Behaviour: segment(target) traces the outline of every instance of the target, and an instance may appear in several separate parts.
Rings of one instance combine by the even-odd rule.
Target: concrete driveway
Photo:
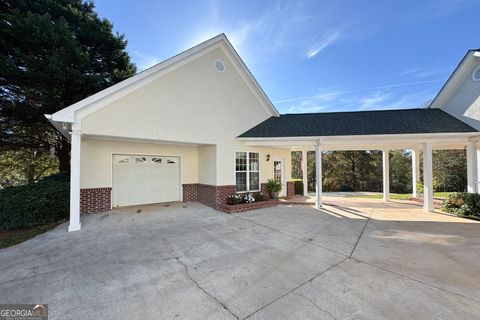
[[[0,251],[0,303],[48,303],[51,319],[480,319],[480,223],[439,214],[426,214],[413,204],[394,202],[385,204],[376,200],[327,198],[328,205],[319,211],[307,206],[280,206],[233,215],[224,214],[198,204],[173,204],[169,207],[149,206],[123,209],[107,214],[82,217],[82,231],[68,234],[65,225],[17,246]]]

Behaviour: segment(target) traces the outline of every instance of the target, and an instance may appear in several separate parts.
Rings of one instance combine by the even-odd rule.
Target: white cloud
[[[323,50],[327,47],[332,44],[340,38],[340,34],[339,30],[334,32],[326,35],[326,37],[321,41],[314,46],[314,48],[309,50],[306,54],[307,58],[312,58],[314,57]]]

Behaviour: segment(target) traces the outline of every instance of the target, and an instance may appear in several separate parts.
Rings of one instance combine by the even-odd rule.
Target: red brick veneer
[[[270,207],[275,206],[280,202],[277,200],[265,200],[267,201],[262,201],[250,203],[237,204],[237,205],[220,204],[217,209],[228,213],[244,212],[245,211],[256,209]]]
[[[203,184],[183,184],[183,202],[193,201],[197,201],[205,205],[213,208],[218,209],[219,205],[227,203],[227,198],[235,192],[235,186],[233,185],[216,186]]]
[[[292,181],[287,181],[287,189],[286,196],[289,197],[294,196],[295,194],[295,183]]]
[[[198,184],[183,184],[183,201],[186,202],[190,202],[197,201],[197,196]]]
[[[112,188],[108,187],[104,188],[90,188],[80,189],[80,214],[89,213],[95,213],[107,211],[111,209],[111,192]]]

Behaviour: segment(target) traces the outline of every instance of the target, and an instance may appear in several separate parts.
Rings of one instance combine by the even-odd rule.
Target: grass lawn
[[[18,229],[4,230],[0,230],[0,249],[12,246],[25,241],[45,232],[52,229],[60,223],[52,223],[28,228]]]
[[[407,200],[411,198],[413,194],[403,194],[391,193],[390,195],[390,199],[397,200]],[[383,194],[379,193],[378,194],[364,195],[355,195],[350,197],[357,198],[364,198],[377,199],[381,199],[383,198]],[[435,198],[445,198],[452,192],[435,192],[434,195]]]

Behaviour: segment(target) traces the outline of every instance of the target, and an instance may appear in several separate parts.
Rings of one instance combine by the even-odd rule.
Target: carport
[[[467,149],[467,192],[478,192],[480,150],[478,144],[480,136],[477,130],[440,109],[408,109],[399,110],[321,113],[309,114],[289,114],[269,119],[236,138],[249,146],[290,147],[292,151],[302,151],[302,168],[306,168],[307,151],[315,151],[316,167],[316,207],[320,208],[322,204],[322,166],[321,159],[323,150],[340,151],[382,150],[383,156],[383,201],[389,201],[389,150],[404,150],[408,149],[412,151],[412,165],[413,197],[420,195],[415,183],[420,180],[420,165],[423,165],[424,203],[423,207],[425,211],[434,212],[433,195],[432,150],[461,149]],[[306,170],[302,170],[305,196],[307,192]],[[420,164],[420,152],[423,152],[423,164]]]

